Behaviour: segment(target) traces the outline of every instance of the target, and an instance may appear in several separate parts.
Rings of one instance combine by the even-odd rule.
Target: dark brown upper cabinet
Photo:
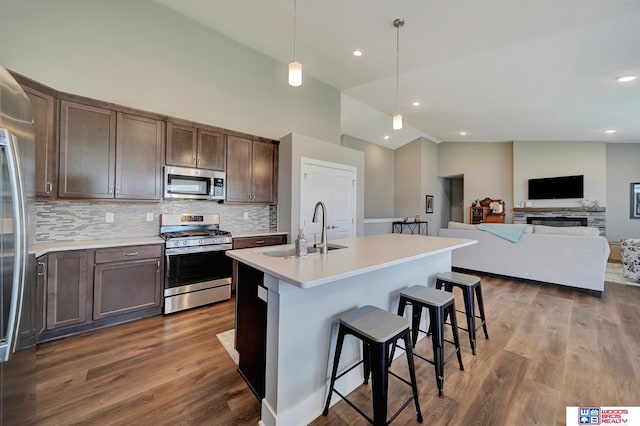
[[[50,198],[55,197],[56,183],[56,141],[55,137],[56,131],[56,100],[53,96],[27,86],[23,86],[31,102],[33,111],[35,127],[35,186],[36,196],[40,198]]]
[[[64,198],[128,199],[137,200],[160,200],[162,193],[161,169],[163,161],[163,122],[159,120],[116,111],[106,108],[63,100],[60,106],[60,159],[58,196]]]
[[[226,202],[273,204],[277,202],[277,169],[278,147],[276,143],[259,141],[228,134],[227,141]]]
[[[167,124],[167,150],[166,163],[170,165],[188,167],[195,167],[199,168],[224,171],[225,167],[226,137],[224,133],[198,127],[169,122]]]

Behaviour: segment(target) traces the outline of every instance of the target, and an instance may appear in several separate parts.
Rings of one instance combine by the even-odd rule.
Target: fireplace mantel
[[[514,223],[519,224],[527,224],[527,217],[533,216],[540,217],[560,216],[569,217],[587,217],[587,226],[598,228],[601,236],[606,236],[606,207],[589,208],[581,207],[561,207],[521,207],[513,208],[514,216]]]
[[[578,212],[606,212],[606,208],[604,207],[591,208],[577,207],[523,207],[521,208],[513,208],[513,212],[557,212],[561,211]]]

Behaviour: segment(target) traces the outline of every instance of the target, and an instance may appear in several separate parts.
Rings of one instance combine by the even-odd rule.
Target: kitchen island
[[[242,286],[246,285],[239,276],[238,286],[236,327],[243,321],[250,295],[254,295],[265,302],[266,334],[256,341],[257,346],[266,345],[264,366],[264,387],[262,403],[261,425],[295,425],[306,424],[321,415],[337,332],[337,318],[348,310],[365,305],[373,305],[396,312],[400,290],[416,284],[434,287],[436,274],[451,270],[451,250],[475,244],[474,240],[398,234],[386,234],[330,241],[335,246],[343,247],[330,250],[327,254],[311,253],[305,258],[290,256],[292,246],[284,246],[236,250],[227,252],[237,263],[239,271],[248,270],[252,279],[262,278],[261,282],[243,297]],[[339,381],[338,386],[343,392],[350,392],[362,383],[362,369],[355,369]],[[360,358],[360,348],[354,341],[345,342],[341,359],[341,368]],[[236,342],[240,357],[240,372],[244,374],[242,365],[243,349],[239,344],[246,329],[241,326],[236,332]],[[252,348],[243,352],[254,352]]]

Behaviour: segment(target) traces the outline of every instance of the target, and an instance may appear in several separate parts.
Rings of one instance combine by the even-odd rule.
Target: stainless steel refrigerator
[[[0,66],[0,319],[0,426],[35,424],[35,344],[36,338],[35,313],[35,262],[33,250],[34,184],[35,179],[34,126],[31,105],[28,97],[6,69]]]

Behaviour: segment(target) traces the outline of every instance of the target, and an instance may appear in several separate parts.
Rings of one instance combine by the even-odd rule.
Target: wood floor
[[[603,298],[599,299],[575,290],[490,276],[481,276],[490,340],[479,336],[477,356],[471,354],[467,334],[461,334],[465,371],[458,370],[455,359],[445,367],[445,398],[438,398],[432,365],[416,360],[420,399],[425,425],[565,425],[565,406],[589,405],[612,406],[636,406],[640,404],[640,288],[607,282]],[[37,416],[39,425],[148,425],[256,425],[260,417],[260,405],[239,375],[215,334],[233,328],[233,301],[162,317],[150,318],[104,330],[41,345],[37,352]],[[312,425],[356,425],[367,423],[342,401],[331,408],[329,416],[316,419]],[[390,378],[390,412],[408,393],[407,385]],[[370,412],[368,388],[362,385],[355,393],[354,401]],[[408,407],[393,424],[417,424],[414,410]],[[429,342],[424,338],[417,350],[430,355]],[[400,358],[392,368],[401,374],[407,371]],[[464,306],[457,296],[456,305]]]

